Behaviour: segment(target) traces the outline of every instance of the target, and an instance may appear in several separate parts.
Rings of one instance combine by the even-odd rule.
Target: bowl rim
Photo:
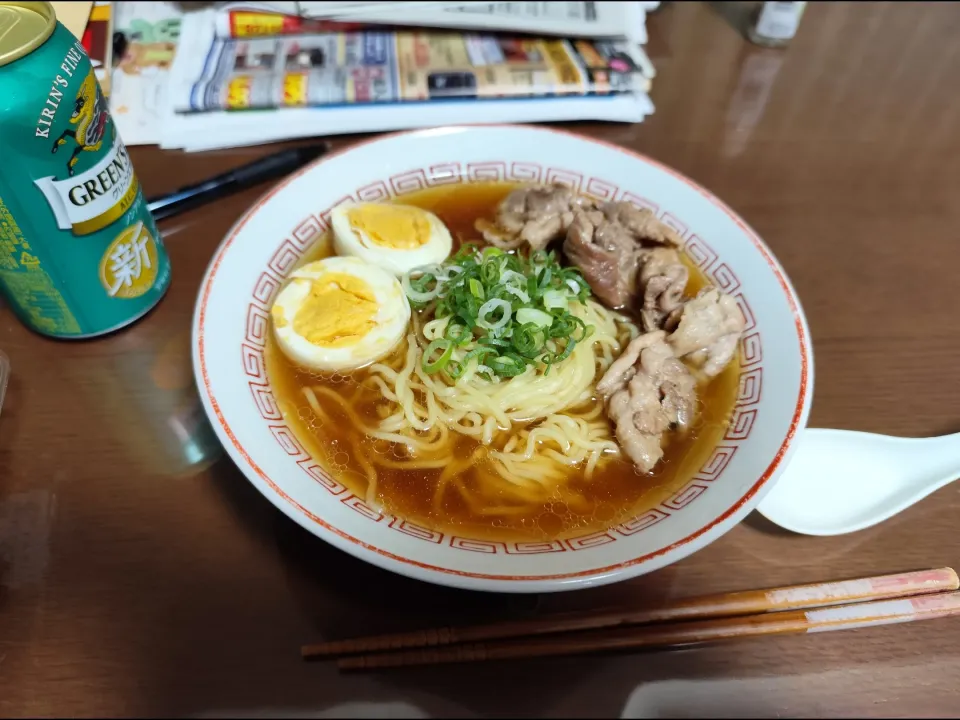
[[[796,447],[796,434],[805,426],[811,404],[814,375],[813,354],[807,321],[798,297],[782,266],[757,233],[733,210],[704,187],[674,169],[637,151],[583,134],[539,125],[497,124],[462,124],[381,134],[332,150],[281,180],[265,192],[233,224],[212,255],[199,286],[191,329],[191,342],[194,373],[203,407],[228,455],[250,482],[251,470],[276,493],[266,495],[272,504],[308,531],[344,551],[384,569],[422,581],[465,589],[501,592],[539,592],[565,590],[611,583],[642,575],[678,561],[721,537],[760,503]],[[463,571],[434,565],[374,546],[319,517],[275,485],[239,443],[213,397],[203,353],[203,324],[205,308],[211,292],[212,280],[229,247],[250,219],[270,200],[293,181],[338,156],[368,145],[409,137],[428,137],[433,134],[486,129],[516,130],[548,133],[604,147],[667,173],[689,187],[727,216],[753,244],[775,277],[795,319],[800,359],[799,392],[789,428],[770,464],[728,509],[679,541],[640,556],[606,566],[572,572],[521,576]]]

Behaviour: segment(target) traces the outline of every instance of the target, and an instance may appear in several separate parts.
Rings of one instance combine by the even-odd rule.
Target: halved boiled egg
[[[331,210],[331,221],[334,237],[334,246],[338,255],[360,257],[399,276],[419,266],[441,263],[446,260],[452,250],[452,238],[446,226],[432,213],[413,206],[389,203],[345,203]]]
[[[279,293],[271,309],[275,336],[281,349],[292,361],[305,368],[324,371],[352,370],[382,358],[397,346],[406,334],[411,314],[410,306],[398,279],[381,268],[354,257],[332,257],[307,264],[292,273],[289,282]]]

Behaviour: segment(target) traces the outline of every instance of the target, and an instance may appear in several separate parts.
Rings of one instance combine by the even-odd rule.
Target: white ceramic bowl
[[[260,492],[294,521],[335,546],[373,564],[421,580],[477,590],[531,592],[565,590],[621,580],[656,570],[695,552],[728,531],[759,503],[789,458],[796,433],[805,426],[813,387],[813,364],[806,323],[796,295],[772,253],[742,219],[710,193],[678,173],[650,159],[609,144],[550,129],[518,126],[478,126],[436,129],[383,136],[321,159],[280,183],[257,202],[232,229],[214,255],[201,287],[193,325],[193,358],[198,387],[209,418],[232,459]],[[719,287],[735,296],[748,323],[742,342],[743,368],[737,407],[727,435],[695,477],[671,499],[624,524],[584,536],[553,542],[501,543],[441,533],[389,516],[379,516],[307,454],[280,415],[265,372],[263,349],[269,326],[267,310],[283,280],[317,234],[326,229],[331,208],[348,198],[375,202],[433,185],[488,180],[561,182],[602,199],[626,199],[651,209],[685,238],[687,253]]]

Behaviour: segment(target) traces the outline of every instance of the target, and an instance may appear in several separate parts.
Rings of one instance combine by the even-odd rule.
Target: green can
[[[0,288],[21,320],[35,331],[58,338],[84,338],[105,334],[133,322],[154,308],[171,282],[169,260],[147,206],[126,149],[118,135],[90,61],[79,41],[57,21],[51,4],[44,2],[0,2]]]

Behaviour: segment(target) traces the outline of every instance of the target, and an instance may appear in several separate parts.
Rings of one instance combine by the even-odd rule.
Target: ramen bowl
[[[435,129],[382,136],[328,156],[295,173],[263,196],[236,224],[216,251],[201,285],[193,323],[193,355],[196,378],[206,412],[228,454],[253,485],[290,519],[334,546],[372,564],[419,580],[476,590],[508,592],[559,591],[613,582],[648,573],[680,560],[720,537],[756,507],[788,462],[798,433],[806,424],[813,384],[813,362],[806,323],[796,294],[772,253],[740,217],[706,190],[680,174],[648,158],[613,145],[558,131],[532,127],[479,126]],[[372,509],[331,466],[312,454],[284,418],[267,373],[264,351],[271,331],[270,308],[285,279],[329,226],[331,209],[345,201],[385,201],[435,186],[492,181],[560,183],[601,200],[627,200],[650,210],[682,237],[686,254],[712,283],[736,299],[747,326],[740,341],[739,384],[731,422],[708,458],[672,495],[617,524],[577,536],[513,541],[476,537],[420,524]]]

